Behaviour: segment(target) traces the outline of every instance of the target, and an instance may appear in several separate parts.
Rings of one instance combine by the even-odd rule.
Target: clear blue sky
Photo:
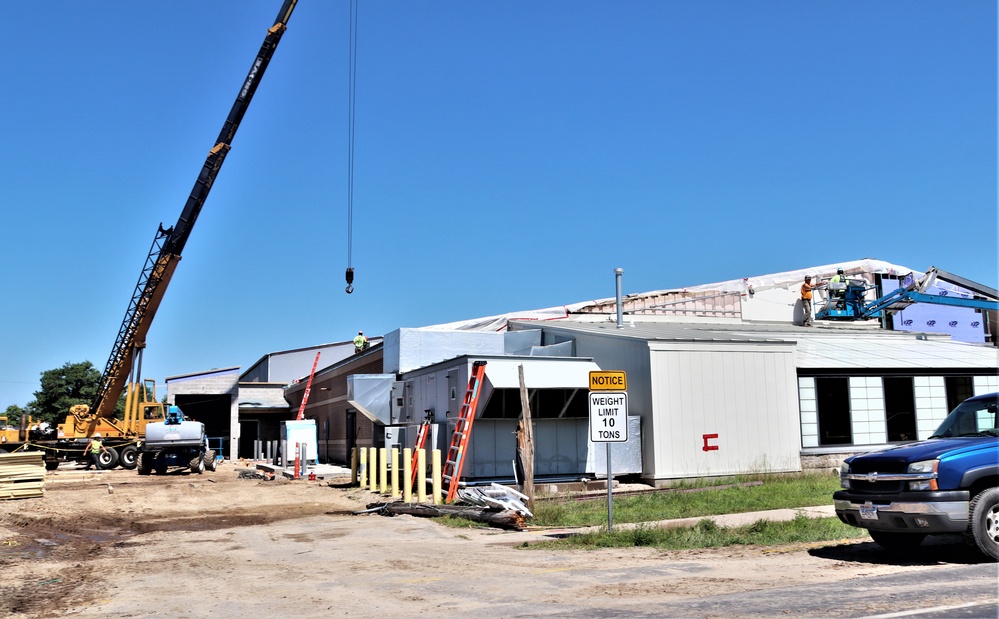
[[[149,334],[143,374],[162,384],[166,376],[252,363],[268,352],[350,339],[359,328],[368,334],[614,296],[613,268],[623,267],[625,293],[698,284],[870,257],[925,270],[934,265],[995,287],[997,281],[997,13],[993,0],[845,2],[733,1],[360,2],[356,112],[353,261],[356,293],[345,295],[346,239],[348,5],[345,0],[301,0],[222,169]],[[210,0],[161,2],[40,0],[6,4],[0,63],[4,136],[0,157],[3,222],[0,228],[0,408],[30,402],[42,371],[85,359],[103,369],[157,226],[174,224],[281,0]]]

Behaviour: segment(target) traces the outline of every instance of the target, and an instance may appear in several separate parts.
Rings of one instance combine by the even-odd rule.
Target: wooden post
[[[518,429],[518,456],[521,462],[524,474],[523,485],[523,493],[528,497],[527,506],[529,510],[534,511],[534,452],[533,429],[529,400],[524,377],[524,368],[521,364],[518,369],[519,377],[521,404],[522,409]]]

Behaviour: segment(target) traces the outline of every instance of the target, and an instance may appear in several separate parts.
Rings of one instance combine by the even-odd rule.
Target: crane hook
[[[352,267],[348,267],[345,274],[347,285],[345,289],[347,294],[351,294],[354,290],[352,285],[354,276],[354,270]]]

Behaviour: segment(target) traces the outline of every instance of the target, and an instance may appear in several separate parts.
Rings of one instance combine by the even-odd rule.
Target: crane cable
[[[354,270],[352,266],[352,236],[353,202],[354,156],[356,78],[357,22],[357,10],[358,0],[350,0],[349,68],[348,109],[348,168],[347,191],[347,246],[346,293],[351,294],[353,289]]]

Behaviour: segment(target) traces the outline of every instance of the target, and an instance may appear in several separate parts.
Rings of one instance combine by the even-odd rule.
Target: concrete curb
[[[761,520],[777,522],[794,520],[800,513],[809,518],[835,517],[835,508],[831,505],[810,507],[793,508],[689,518],[636,523],[626,523],[614,524],[614,530],[628,530],[644,527],[669,528],[690,527],[705,519],[711,520],[721,527],[736,527],[750,525]],[[488,543],[507,544],[512,542],[518,544],[553,540],[583,533],[600,532],[606,525],[572,528],[550,529],[513,532],[512,536],[500,535],[493,539],[487,540]]]

